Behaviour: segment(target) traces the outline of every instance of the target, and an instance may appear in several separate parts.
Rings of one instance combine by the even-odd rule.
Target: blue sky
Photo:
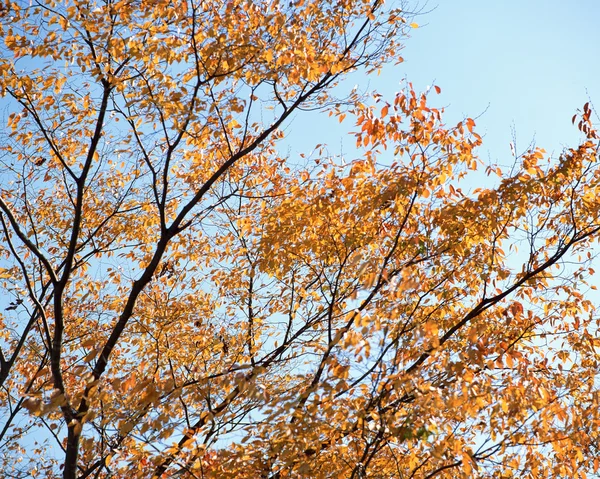
[[[413,32],[402,53],[405,63],[385,69],[379,77],[354,75],[345,86],[345,90],[357,82],[361,89],[375,89],[392,99],[402,79],[411,80],[417,92],[434,83],[442,88],[442,94],[432,99],[436,107],[446,107],[444,118],[449,125],[467,116],[478,117],[476,130],[484,137],[484,145],[478,151],[481,159],[511,165],[510,143],[515,130],[517,141],[517,152],[522,153],[534,139],[535,144],[556,155],[566,146],[576,146],[580,133],[571,124],[572,115],[589,99],[600,108],[600,1],[596,0],[439,0],[419,5],[424,12],[414,20],[421,26]],[[351,154],[355,140],[342,134],[354,128],[349,120],[338,129],[335,120],[316,114],[308,119],[301,113],[287,129],[294,151],[306,150],[309,144],[327,143],[332,154],[340,153],[340,149]],[[415,3],[408,0],[408,6],[413,7]]]

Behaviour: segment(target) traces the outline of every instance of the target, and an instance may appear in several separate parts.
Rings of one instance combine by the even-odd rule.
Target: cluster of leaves
[[[600,226],[598,139],[588,104],[580,115],[581,145],[549,160],[541,149],[525,153],[509,173],[491,166],[483,174],[474,150],[481,142],[471,118],[448,128],[441,114],[409,85],[390,102],[378,96],[368,105],[356,92],[339,101],[331,90],[348,71],[374,71],[398,57],[399,42],[411,25],[402,9],[363,0],[230,1],[148,0],[35,0],[29,4],[8,0],[0,6],[0,86],[7,128],[0,141],[0,276],[6,304],[0,320],[0,465],[6,477],[127,478],[279,478],[585,477],[598,471],[598,323],[587,283]],[[348,162],[319,155],[299,167],[277,153],[285,121],[302,109],[322,109],[355,120],[356,159]],[[472,175],[481,175],[492,187],[467,191]]]

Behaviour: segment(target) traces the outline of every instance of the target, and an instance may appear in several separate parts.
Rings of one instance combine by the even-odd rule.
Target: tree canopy
[[[374,0],[31,0],[5,0],[0,6],[0,91],[5,128],[0,135],[0,278],[4,301],[0,321],[0,466],[3,477],[126,478],[525,478],[593,477],[599,468],[598,322],[590,280],[600,227],[598,140],[589,103],[572,119],[583,135],[581,142],[554,158],[537,148],[510,159],[511,168],[483,164],[475,151],[482,141],[471,118],[447,126],[434,102],[440,87],[419,94],[409,82],[394,98],[355,91],[341,97],[339,84],[350,72],[372,73],[400,59],[403,38],[414,25],[409,6]],[[331,155],[323,148],[295,157],[286,151],[283,128],[308,109],[342,120],[357,143],[351,156]],[[306,137],[306,153],[316,147]]]

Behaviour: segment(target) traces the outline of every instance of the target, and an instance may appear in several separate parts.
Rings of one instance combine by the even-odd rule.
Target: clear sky
[[[413,83],[415,90],[420,91],[434,83],[442,88],[442,94],[432,100],[435,107],[446,106],[444,118],[449,125],[467,116],[476,118],[478,133],[484,136],[484,146],[478,151],[481,159],[508,165],[512,163],[510,148],[513,126],[516,133],[518,153],[522,153],[532,141],[556,155],[566,146],[575,146],[580,134],[571,123],[572,115],[589,99],[600,108],[600,0],[432,0],[418,7],[424,12],[414,20],[421,26],[413,32],[402,53],[405,63],[385,69],[379,77],[354,76],[349,82],[359,84],[361,89],[375,89],[392,99],[403,77]],[[353,126],[348,120],[339,128],[322,114],[311,116],[309,122],[300,114],[287,130],[295,151],[319,143],[328,143],[331,153],[351,152],[354,142],[352,138],[343,138],[341,132],[351,130]],[[416,2],[407,0],[407,6],[414,7]]]

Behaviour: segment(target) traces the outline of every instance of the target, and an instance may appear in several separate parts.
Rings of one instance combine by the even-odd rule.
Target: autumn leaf
[[[0,282],[5,300],[0,315],[0,468],[7,477],[120,478],[323,478],[586,477],[598,471],[598,316],[591,289],[600,223],[598,140],[590,102],[572,120],[583,134],[582,141],[554,158],[535,148],[507,166],[488,165],[493,181],[478,175],[478,148],[484,143],[471,117],[449,127],[436,100],[407,81],[396,95],[343,90],[348,75],[367,75],[397,61],[408,28],[419,28],[406,13],[384,2],[263,1],[94,2],[78,1],[9,2],[2,7],[0,81],[6,133],[0,137]],[[307,136],[297,154],[286,138],[295,118],[313,114],[347,126],[354,149],[338,154],[332,145],[313,145]]]

